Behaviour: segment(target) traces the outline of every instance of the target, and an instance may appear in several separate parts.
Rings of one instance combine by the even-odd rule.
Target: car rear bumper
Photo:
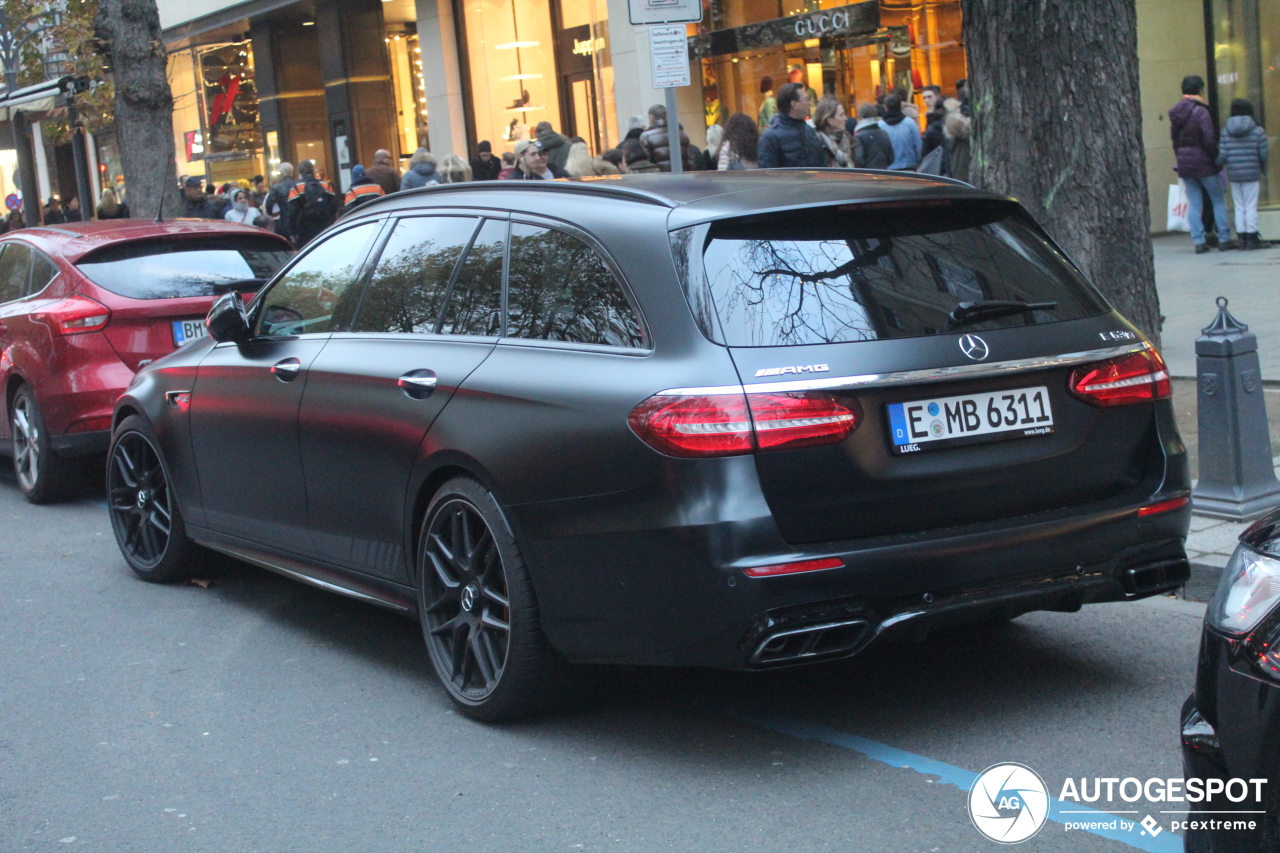
[[[1132,497],[939,531],[815,546],[800,553],[783,543],[763,502],[753,503],[746,487],[725,496],[703,495],[704,502],[723,517],[701,524],[692,510],[661,518],[651,504],[631,494],[507,507],[523,547],[539,598],[544,627],[553,644],[571,660],[750,668],[853,655],[879,636],[920,635],[946,625],[1012,617],[1036,609],[1075,611],[1084,603],[1135,599],[1178,588],[1190,575],[1183,546],[1190,517],[1189,507],[1140,518],[1137,507],[1173,495],[1166,492],[1134,504]],[[745,568],[828,557],[840,558],[841,568],[770,577],[748,577]],[[800,631],[784,653],[775,655],[769,645],[783,631]],[[829,626],[821,637],[802,636],[816,626]]]

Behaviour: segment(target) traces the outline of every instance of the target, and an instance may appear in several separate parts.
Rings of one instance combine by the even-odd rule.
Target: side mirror
[[[206,318],[206,326],[210,337],[219,342],[236,342],[247,338],[249,333],[249,322],[244,300],[238,292],[232,291],[222,295],[214,302]]]

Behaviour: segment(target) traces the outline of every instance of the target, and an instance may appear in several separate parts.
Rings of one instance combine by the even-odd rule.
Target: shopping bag
[[[1177,184],[1169,185],[1166,231],[1180,231],[1187,232],[1191,230],[1187,217],[1189,207],[1184,183],[1180,179]]]

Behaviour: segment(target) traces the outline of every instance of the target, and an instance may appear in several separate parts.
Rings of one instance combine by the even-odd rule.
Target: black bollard
[[[1198,389],[1199,479],[1193,491],[1193,511],[1200,515],[1240,520],[1255,518],[1280,503],[1280,481],[1275,477],[1259,361],[1256,336],[1227,311],[1227,298],[1217,298],[1218,315],[1196,341]]]

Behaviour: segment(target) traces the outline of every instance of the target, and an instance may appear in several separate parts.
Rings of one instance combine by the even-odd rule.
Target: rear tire
[[[72,492],[74,467],[70,461],[60,456],[53,450],[47,428],[34,394],[29,386],[24,385],[17,392],[13,401],[11,415],[11,430],[14,470],[20,490],[26,499],[32,504],[46,504],[65,500]]]
[[[527,570],[516,543],[493,495],[470,478],[456,478],[443,485],[429,504],[420,533],[417,563],[420,619],[433,668],[458,710],[472,719],[488,722],[512,721],[545,711],[566,695],[568,667],[548,643],[541,630],[538,606]]]
[[[149,582],[170,583],[189,578],[199,563],[200,549],[187,537],[179,508],[153,432],[145,420],[135,415],[124,419],[114,432],[107,461],[107,497],[112,528],[123,556],[136,575]]]

